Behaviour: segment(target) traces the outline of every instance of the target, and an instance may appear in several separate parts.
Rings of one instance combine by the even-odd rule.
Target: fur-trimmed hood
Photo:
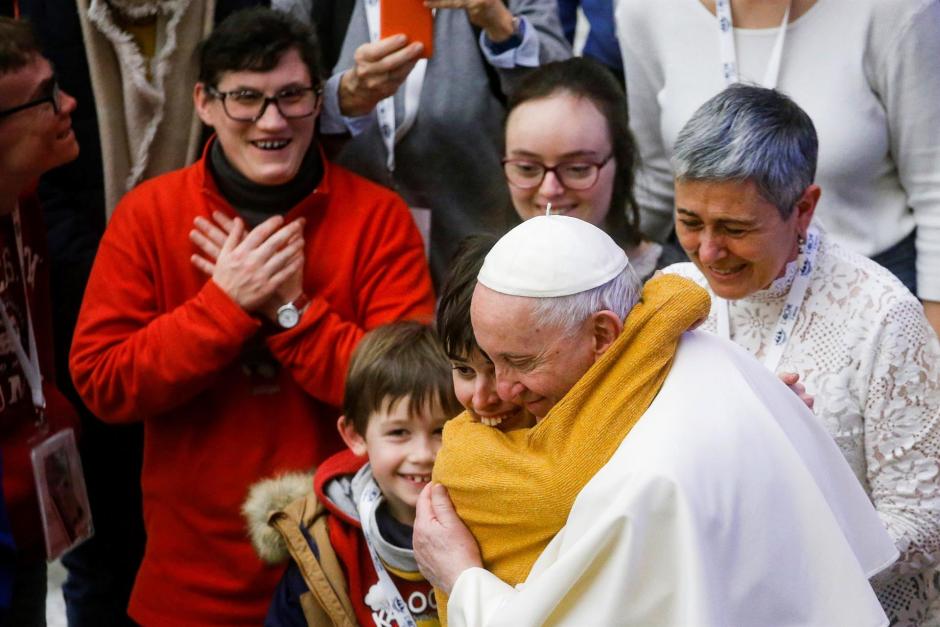
[[[305,473],[287,473],[257,482],[249,488],[248,495],[242,507],[242,513],[247,523],[249,537],[256,552],[263,561],[269,564],[275,564],[285,561],[289,555],[281,535],[267,523],[271,515],[298,499],[305,497],[313,488],[313,471]]]
[[[282,537],[268,522],[272,514],[283,509],[296,500],[308,497],[313,490],[317,499],[331,514],[352,525],[360,526],[356,504],[359,495],[371,478],[371,473],[366,466],[367,460],[346,450],[332,456],[323,462],[315,472],[301,473],[287,473],[259,481],[251,486],[242,508],[242,513],[247,523],[249,536],[257,554],[266,563],[275,564],[285,561],[289,556]]]

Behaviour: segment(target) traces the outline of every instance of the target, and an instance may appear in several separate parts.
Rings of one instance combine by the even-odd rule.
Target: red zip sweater
[[[391,192],[326,161],[320,187],[287,214],[287,220],[306,218],[304,290],[312,300],[295,329],[269,333],[189,262],[195,250],[188,237],[196,215],[210,218],[215,209],[234,217],[236,212],[220,195],[207,169],[206,155],[195,165],[149,180],[127,194],[116,209],[98,250],[75,333],[70,364],[76,387],[89,407],[104,420],[117,423],[144,420],[145,436],[142,483],[147,546],[130,601],[129,614],[143,625],[260,625],[282,569],[263,566],[249,544],[239,510],[248,486],[259,478],[290,470],[311,468],[342,447],[334,426],[351,351],[366,330],[394,319],[430,317],[433,297],[422,241],[402,200]],[[255,335],[278,363],[272,378],[261,377],[242,347]]]

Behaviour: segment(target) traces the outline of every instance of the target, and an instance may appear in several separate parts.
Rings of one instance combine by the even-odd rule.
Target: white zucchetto
[[[605,284],[622,272],[629,263],[627,255],[604,231],[583,220],[566,216],[550,215],[532,218],[515,227],[500,239],[486,256],[478,276],[478,282],[488,288],[502,294],[540,298],[573,295]]]

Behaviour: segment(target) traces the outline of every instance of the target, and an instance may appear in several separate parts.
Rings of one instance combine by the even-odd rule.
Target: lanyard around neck
[[[797,316],[802,306],[815,265],[816,255],[818,251],[820,238],[818,230],[810,226],[802,251],[797,259],[797,274],[788,292],[786,301],[771,336],[772,342],[768,348],[762,363],[772,372],[776,372],[781,362],[784,351],[791,337]],[[719,336],[731,340],[729,301],[715,296],[717,311],[717,329]]]
[[[415,123],[427,67],[427,59],[421,58],[416,64],[407,77],[404,86],[404,116],[400,124],[396,126],[395,116],[394,95],[381,100],[376,107],[381,136],[387,151],[386,165],[389,172],[394,172],[395,166],[395,144],[402,139]],[[371,43],[380,40],[380,0],[365,0],[365,11]]]
[[[17,203],[12,214],[26,313],[26,319],[25,324],[27,328],[28,354],[22,343],[22,333],[17,333],[7,309],[6,302],[0,297],[0,313],[6,333],[28,382],[34,407],[39,411],[40,423],[43,419],[43,413],[46,403],[42,389],[42,380],[36,342],[29,301],[28,278],[29,274],[25,257],[19,208]]]
[[[716,0],[716,13],[719,30],[719,37],[722,66],[722,71],[726,86],[739,82],[739,73],[734,35],[731,7],[731,0]],[[791,2],[788,2],[783,18],[777,32],[777,36],[761,85],[766,88],[775,89],[777,85],[791,6]]]
[[[399,627],[418,627],[399,591],[392,581],[375,548],[375,536],[378,532],[375,523],[375,513],[382,500],[382,494],[373,477],[369,482],[360,496],[357,506],[363,533],[378,580],[378,584],[383,594],[383,600],[384,608],[395,621]]]

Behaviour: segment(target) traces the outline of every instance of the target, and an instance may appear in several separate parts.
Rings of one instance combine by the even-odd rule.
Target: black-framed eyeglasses
[[[214,97],[219,99],[227,116],[235,121],[244,122],[255,122],[263,116],[269,104],[274,103],[281,116],[287,119],[296,119],[311,116],[315,112],[322,90],[318,87],[293,87],[282,90],[273,96],[268,97],[264,93],[247,89],[242,89],[223,92],[213,87],[208,87],[207,91]]]
[[[36,99],[21,105],[0,111],[0,119],[24,110],[47,103],[51,103],[55,114],[59,114],[59,99],[60,89],[57,80],[53,78],[48,94]]]
[[[614,157],[612,152],[608,157],[596,162],[580,160],[562,162],[550,167],[540,162],[527,159],[503,159],[502,163],[507,181],[512,185],[521,189],[534,189],[541,185],[547,172],[553,172],[564,187],[574,190],[585,190],[590,188],[597,182],[600,169]]]

